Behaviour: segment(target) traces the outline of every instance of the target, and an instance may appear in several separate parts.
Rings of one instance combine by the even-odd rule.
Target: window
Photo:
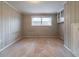
[[[51,26],[51,17],[32,17],[32,26]]]

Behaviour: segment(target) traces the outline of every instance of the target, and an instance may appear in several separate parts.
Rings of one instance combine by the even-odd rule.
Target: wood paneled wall
[[[20,32],[21,30],[20,29],[22,28],[20,27],[21,25],[20,13],[15,10],[12,8],[7,4],[3,2],[0,2],[0,49],[4,48],[5,47],[15,41],[21,36]]]
[[[1,38],[2,38],[1,31],[2,33],[1,24],[2,26],[1,21],[1,16],[2,14],[1,9],[1,5],[2,5],[0,1],[0,50],[2,48],[1,43],[2,45]]]
[[[22,24],[22,31],[23,29],[22,34],[24,36],[29,36],[40,37],[44,36],[42,37],[48,37],[52,36],[50,37],[54,36],[58,36],[58,29],[57,18],[56,14],[23,14],[22,17],[23,15]],[[31,24],[32,20],[31,17],[36,15],[37,16],[51,16],[52,18],[52,26],[32,26],[32,22]]]
[[[58,24],[59,35],[60,39],[64,40],[64,22]]]
[[[73,1],[71,2],[67,2],[64,6],[64,13],[65,11],[64,15],[65,19],[64,26],[65,24],[65,28],[64,31],[65,29],[64,38],[65,36],[64,41],[65,45],[72,50],[72,45],[71,32],[72,28],[71,30],[71,24],[74,23],[79,23],[79,1]]]

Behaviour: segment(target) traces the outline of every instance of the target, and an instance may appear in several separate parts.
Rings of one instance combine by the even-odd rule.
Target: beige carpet
[[[0,56],[3,57],[72,57],[73,55],[66,49],[64,47],[63,41],[59,39],[55,38],[25,38],[23,39],[22,39],[9,47],[0,53]]]

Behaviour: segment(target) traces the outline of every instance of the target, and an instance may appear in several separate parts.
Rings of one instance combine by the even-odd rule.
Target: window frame
[[[52,26],[52,17],[50,16],[32,16],[31,19],[31,25],[34,26]],[[39,25],[33,25],[33,18],[41,18],[41,24]],[[50,18],[50,25],[48,24],[49,25],[43,24],[43,18]]]

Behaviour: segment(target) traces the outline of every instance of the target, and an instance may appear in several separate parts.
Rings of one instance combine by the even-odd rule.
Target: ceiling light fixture
[[[35,4],[37,4],[41,1],[30,1],[28,2]]]

